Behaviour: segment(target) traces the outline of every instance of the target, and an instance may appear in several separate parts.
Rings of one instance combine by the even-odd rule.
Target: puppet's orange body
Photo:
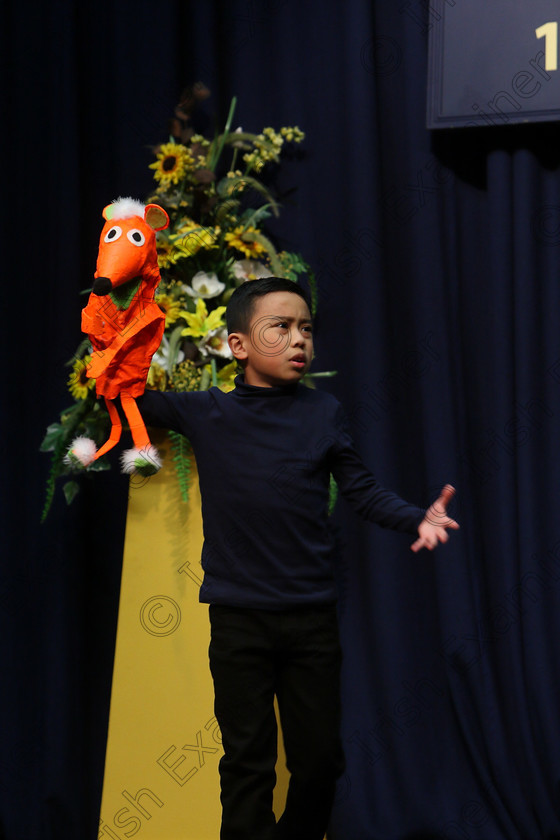
[[[106,294],[92,293],[82,315],[82,329],[90,338],[94,352],[87,376],[96,379],[97,395],[113,399],[124,391],[135,398],[143,393],[151,359],[161,342],[165,324],[165,316],[154,300],[155,289],[160,280],[154,231],[139,215],[124,219],[112,218],[106,222],[101,234],[95,279],[106,278],[111,282],[111,290]],[[126,290],[132,298],[126,300]],[[122,289],[124,300],[118,296]]]
[[[144,392],[146,380],[152,357],[160,345],[166,318],[157,304],[151,299],[144,300],[141,288],[126,311],[119,310],[111,298],[98,298],[89,302],[82,314],[82,329],[89,335],[94,351],[92,362],[86,375],[96,379],[96,390],[98,395],[114,400],[123,391],[136,398]]]
[[[159,347],[165,326],[165,316],[153,298],[160,279],[157,257],[155,231],[167,227],[169,220],[165,211],[157,205],[143,205],[131,199],[120,199],[104,209],[103,216],[106,220],[101,236],[93,289],[82,315],[82,330],[89,336],[93,351],[91,361],[87,367],[87,376],[96,380],[97,395],[104,397],[112,424],[110,439],[97,451],[92,453],[89,440],[86,452],[82,452],[83,446],[74,444],[69,453],[72,462],[78,461],[86,466],[117,444],[122,428],[118,412],[112,401],[119,396],[130,426],[136,448],[123,456],[123,467],[128,473],[134,469],[153,471],[159,467],[156,450],[152,446],[135,401],[144,391],[152,356]]]

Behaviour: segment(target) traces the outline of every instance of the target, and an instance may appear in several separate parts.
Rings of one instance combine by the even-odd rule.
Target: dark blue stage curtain
[[[201,78],[214,94],[204,106],[209,125],[224,120],[232,94],[240,98],[234,123],[248,130],[297,123],[306,133],[304,154],[290,158],[274,178],[285,210],[269,229],[280,246],[303,252],[316,271],[321,291],[315,370],[338,369],[338,377],[323,383],[345,403],[360,451],[379,479],[411,501],[427,506],[447,481],[458,488],[452,511],[462,530],[434,554],[409,552],[410,539],[363,523],[341,499],[334,518],[339,549],[340,619],[345,656],[343,678],[345,773],[339,784],[329,840],[535,840],[560,838],[559,788],[560,772],[560,467],[557,442],[560,413],[560,133],[557,124],[435,132],[425,130],[427,29],[438,24],[423,0],[327,0],[319,4],[278,0],[149,4],[146,0],[94,6],[60,1],[42,5],[10,4],[1,35],[4,72],[3,169],[17,187],[5,215],[7,270],[3,339],[3,559],[0,576],[2,746],[0,766],[1,830],[7,840],[73,840],[96,837],[118,596],[126,485],[114,472],[90,485],[69,511],[59,499],[46,525],[38,526],[47,464],[37,451],[44,428],[67,403],[64,363],[79,341],[79,291],[90,284],[102,206],[119,194],[146,195],[150,187],[148,146],[166,138],[166,124],[183,85]]]

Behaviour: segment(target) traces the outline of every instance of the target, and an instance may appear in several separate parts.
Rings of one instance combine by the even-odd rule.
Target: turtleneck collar
[[[283,386],[278,386],[266,387],[250,385],[245,382],[243,374],[240,374],[235,377],[235,395],[243,397],[262,397],[269,398],[294,394],[298,387],[299,382],[290,383]]]

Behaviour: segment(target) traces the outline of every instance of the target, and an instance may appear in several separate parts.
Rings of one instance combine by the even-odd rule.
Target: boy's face
[[[308,306],[298,294],[283,291],[270,293],[261,297],[257,298],[248,333],[231,333],[228,339],[233,356],[244,364],[244,376],[246,384],[264,387],[282,386],[299,381],[309,369],[313,356],[312,322]]]

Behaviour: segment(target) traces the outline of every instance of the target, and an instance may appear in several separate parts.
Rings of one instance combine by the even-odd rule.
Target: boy
[[[221,840],[323,840],[332,806],[336,780],[345,767],[340,737],[339,673],[341,661],[335,603],[336,597],[327,516],[329,477],[332,472],[342,493],[367,520],[418,536],[411,549],[432,548],[448,539],[447,529],[459,526],[446,516],[446,506],[454,491],[447,486],[429,515],[381,487],[361,462],[348,435],[339,403],[331,396],[299,384],[313,360],[312,318],[302,289],[292,281],[271,277],[244,283],[232,294],[226,314],[230,349],[244,370],[228,395],[215,388],[205,392],[174,393],[147,392],[138,402],[146,423],[185,433],[193,446],[199,472],[205,540],[202,555],[204,577],[199,600],[210,605],[211,640],[209,654],[215,692],[215,712],[222,731],[224,755],[220,763],[222,814]],[[290,777],[286,808],[277,825],[272,810],[277,733],[273,702],[277,695]]]

